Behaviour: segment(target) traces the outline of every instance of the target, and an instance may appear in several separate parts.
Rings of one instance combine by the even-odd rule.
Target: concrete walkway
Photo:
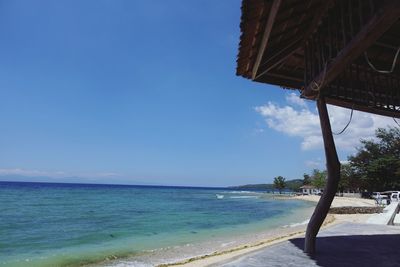
[[[304,242],[304,238],[295,238],[248,254],[226,262],[219,263],[211,266],[238,267],[285,266],[376,266],[400,266],[400,227],[396,226],[379,225],[346,223],[333,226],[320,232],[317,239],[317,253],[315,257],[311,258],[302,251]]]
[[[374,224],[381,224],[386,225],[390,223],[394,218],[398,209],[399,203],[397,202],[392,202],[390,205],[386,206],[382,213],[373,214],[367,221],[367,223]]]

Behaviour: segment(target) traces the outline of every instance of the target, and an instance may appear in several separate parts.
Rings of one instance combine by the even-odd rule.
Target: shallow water
[[[237,191],[221,189],[138,186],[100,185],[28,183],[16,183],[0,182],[0,266],[76,266],[99,262],[109,259],[121,258],[142,255],[147,251],[176,246],[185,246],[192,243],[199,243],[216,238],[221,238],[253,232],[270,227],[271,229],[281,226],[304,221],[304,215],[299,211],[309,208],[312,204],[300,201],[285,201],[262,198],[260,193]]]

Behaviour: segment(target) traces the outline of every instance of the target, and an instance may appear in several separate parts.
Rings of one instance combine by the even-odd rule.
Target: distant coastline
[[[172,188],[190,188],[218,190],[222,189],[233,190],[243,190],[266,191],[270,191],[275,190],[273,183],[259,184],[250,184],[230,186],[200,186],[178,185],[147,184],[141,183],[134,183],[130,184],[122,183],[105,183],[77,182],[62,182],[48,181],[45,179],[50,179],[49,177],[43,178],[39,177],[33,178],[34,179],[39,179],[32,182],[32,178],[23,178],[23,176],[19,176],[17,180],[12,179],[8,176],[2,177],[0,175],[0,183],[4,183],[39,184],[59,185],[72,186],[76,185],[99,186],[112,186],[119,187],[117,186],[136,187],[152,187],[157,188],[161,187]],[[286,181],[287,188],[283,191],[293,191],[292,189],[302,185],[303,179],[294,179]]]
[[[270,183],[266,184],[250,184],[235,186],[231,186],[227,187],[230,189],[239,190],[247,190],[266,191],[272,191],[277,190],[274,188],[274,184]],[[301,179],[292,179],[294,180],[289,180],[284,183],[286,183],[286,187],[283,191],[285,192],[296,191],[299,187],[303,185],[303,180]]]

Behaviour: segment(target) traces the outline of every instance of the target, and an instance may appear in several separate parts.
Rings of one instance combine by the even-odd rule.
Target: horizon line
[[[222,189],[226,189],[232,187],[237,187],[235,186],[201,186],[179,185],[163,185],[157,184],[153,185],[149,184],[133,184],[111,183],[99,183],[81,182],[83,183],[77,182],[62,182],[30,181],[17,181],[1,180],[0,178],[0,183],[31,183],[52,184],[57,184],[78,185],[99,185],[104,186],[108,185],[115,186],[126,186],[147,187],[168,187],[189,188],[201,188]]]

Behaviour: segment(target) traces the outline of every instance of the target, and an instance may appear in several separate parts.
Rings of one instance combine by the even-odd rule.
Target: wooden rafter
[[[252,79],[256,79],[260,77],[270,71],[270,70],[286,60],[290,57],[295,53],[303,48],[303,46],[306,41],[316,29],[322,18],[330,6],[333,0],[327,0],[317,8],[316,16],[312,20],[307,32],[298,39],[297,38],[287,46],[277,53],[271,53],[271,57],[267,59],[262,64],[262,68],[259,74],[257,74],[255,78]]]
[[[290,57],[298,50],[301,43],[302,38],[296,38],[295,40],[290,43],[285,47],[282,49],[278,49],[280,50],[275,53],[271,53],[271,57],[270,57],[264,62],[263,63],[261,68],[260,69],[260,73],[254,78],[257,79],[262,76],[268,72],[273,68]]]
[[[388,111],[387,109],[374,107],[366,107],[365,105],[361,105],[353,102],[349,102],[329,97],[330,98],[326,98],[326,103],[346,108],[367,112],[379,115],[387,116],[396,118],[400,118],[400,112],[396,113],[392,111]]]
[[[285,36],[289,33],[292,33],[299,28],[299,25],[297,24],[295,24],[288,27],[285,27],[285,28],[278,32],[274,32],[274,33],[275,34],[271,35],[271,39],[277,39],[283,37],[281,36]],[[302,23],[307,24],[312,22],[313,18],[307,18],[306,20],[302,21]]]
[[[318,4],[314,4],[314,6],[310,5],[306,7],[304,8],[306,9],[302,9],[293,13],[289,13],[289,14],[283,17],[275,22],[279,24],[282,23],[295,19],[304,17],[306,15],[306,11],[315,9],[318,5],[319,8],[319,5]],[[301,4],[304,5],[304,1],[302,1]]]
[[[396,0],[385,1],[384,6],[374,14],[371,18],[351,40],[347,44],[330,62],[325,62],[326,66],[306,87],[302,95],[307,98],[313,99],[317,96],[317,92],[312,89],[312,84],[325,85],[334,80],[346,67],[349,64],[358,57],[370,46],[399,19],[400,15],[400,1]]]
[[[280,6],[282,1],[283,0],[274,0],[270,10],[266,26],[263,35],[256,59],[255,63],[252,70],[252,78],[253,80],[256,76],[261,60],[267,45],[269,37],[271,33],[274,22]]]

